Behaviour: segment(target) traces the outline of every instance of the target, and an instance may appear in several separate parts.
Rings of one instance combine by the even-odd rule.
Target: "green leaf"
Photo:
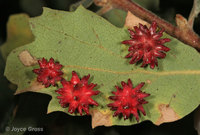
[[[111,10],[102,16],[105,18],[114,25],[118,27],[123,27],[124,25],[125,20],[127,12],[124,11],[119,9],[113,9]]]
[[[159,66],[153,70],[148,67],[146,68],[141,68],[140,65],[132,65],[128,64],[128,59],[124,58],[124,56],[127,52],[127,47],[120,42],[130,38],[127,29],[123,28],[118,28],[114,26],[101,17],[81,7],[80,7],[74,12],[67,12],[54,10],[45,8],[43,13],[40,17],[32,18],[30,21],[31,28],[36,38],[34,42],[16,49],[12,51],[8,58],[5,73],[6,77],[13,83],[18,85],[17,94],[28,91],[44,93],[53,96],[48,107],[48,113],[55,111],[62,111],[69,114],[68,112],[68,108],[63,108],[60,106],[57,98],[58,94],[54,91],[59,88],[53,87],[45,88],[36,82],[36,76],[32,71],[33,69],[38,68],[38,65],[32,66],[24,66],[18,58],[18,55],[25,50],[38,59],[45,58],[49,59],[51,57],[60,62],[64,66],[63,71],[65,74],[65,79],[70,80],[72,70],[76,71],[81,78],[89,73],[92,77],[91,81],[98,84],[98,89],[102,93],[93,97],[100,105],[97,107],[91,107],[93,127],[101,125],[111,126],[112,125],[130,125],[138,123],[134,118],[124,121],[123,119],[116,117],[112,117],[113,112],[106,105],[111,102],[108,98],[111,94],[111,91],[115,91],[114,85],[120,85],[120,81],[127,81],[130,77],[135,86],[141,82],[146,82],[146,83],[142,90],[152,95],[146,99],[149,103],[143,106],[148,114],[140,117],[140,121],[149,120],[156,124],[160,124],[164,122],[174,121],[183,117],[191,112],[199,105],[200,101],[199,95],[200,91],[200,57],[198,52],[194,49],[173,38],[166,35],[164,37],[171,38],[172,41],[165,45],[172,49],[167,54],[166,58],[158,60]]]
[[[29,16],[25,14],[17,14],[10,16],[10,17],[7,24],[7,39],[5,43],[0,47],[0,50],[4,59],[5,60],[9,53],[14,49],[20,46],[22,46],[31,42],[34,40],[34,37],[29,26],[29,21],[28,23]]]

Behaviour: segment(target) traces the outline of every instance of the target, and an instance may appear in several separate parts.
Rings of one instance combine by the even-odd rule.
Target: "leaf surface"
[[[159,66],[153,70],[148,67],[142,69],[139,64],[137,65],[132,65],[128,64],[129,60],[123,57],[127,54],[127,46],[121,44],[122,41],[130,38],[126,28],[117,28],[102,18],[80,6],[75,12],[68,12],[60,11],[44,8],[43,14],[39,17],[30,19],[31,28],[35,37],[35,41],[29,44],[12,51],[8,58],[5,73],[6,77],[13,83],[18,85],[17,94],[29,91],[44,93],[53,96],[48,107],[48,113],[56,111],[62,111],[69,114],[68,112],[68,108],[62,108],[59,104],[59,102],[56,97],[59,96],[55,91],[59,88],[53,87],[45,88],[40,84],[36,82],[36,75],[31,71],[34,69],[39,67],[38,65],[30,66],[24,66],[17,56],[26,49],[35,58],[40,59],[44,57],[48,59],[52,57],[57,61],[64,65],[63,72],[65,73],[64,77],[66,80],[70,80],[72,70],[76,71],[81,78],[89,73],[92,76],[90,82],[97,83],[98,85],[97,89],[102,92],[98,95],[92,98],[99,103],[99,107],[92,107],[90,109],[94,123],[92,123],[93,127],[104,125],[108,126],[115,125],[132,125],[137,123],[135,119],[133,118],[126,120],[116,117],[112,117],[113,113],[106,105],[111,102],[108,97],[112,95],[110,91],[115,91],[115,85],[120,86],[120,82],[123,81],[127,82],[128,78],[130,78],[135,86],[142,82],[146,83],[142,90],[152,95],[146,98],[145,98],[149,103],[144,105],[147,115],[145,116],[140,115],[140,121],[149,120],[158,125],[164,122],[174,121],[183,117],[191,112],[197,107],[200,102],[199,96],[200,90],[200,57],[198,52],[194,49],[167,35],[163,36],[166,37],[171,38],[172,41],[165,45],[171,49],[167,54],[166,58],[158,60]],[[102,116],[104,121],[99,122],[97,116]],[[170,117],[165,116],[170,113]]]

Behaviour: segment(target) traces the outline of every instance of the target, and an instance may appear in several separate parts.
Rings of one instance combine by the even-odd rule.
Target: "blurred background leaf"
[[[34,40],[34,37],[30,29],[29,24],[29,16],[26,14],[16,14],[18,15],[14,15],[10,16],[9,20],[7,24],[7,39],[5,43],[1,46],[0,47],[1,53],[5,61],[10,51],[11,51],[16,48],[22,46],[31,42]]]

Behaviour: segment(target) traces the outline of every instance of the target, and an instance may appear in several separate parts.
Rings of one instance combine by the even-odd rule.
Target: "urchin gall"
[[[158,63],[157,58],[165,58],[166,54],[164,53],[167,52],[171,49],[163,45],[165,43],[171,41],[169,38],[165,38],[161,39],[161,38],[163,35],[164,29],[157,31],[157,23],[153,21],[151,25],[148,29],[146,25],[139,24],[139,27],[135,26],[134,27],[134,31],[129,29],[130,37],[131,38],[130,40],[126,40],[121,43],[126,44],[130,46],[128,50],[129,52],[129,54],[124,57],[129,58],[131,58],[130,62],[128,63],[133,64],[134,64],[142,60],[143,62],[141,66],[142,67],[146,66],[148,63],[150,66],[150,68],[154,69],[155,65],[158,66]]]
[[[114,110],[115,112],[113,116],[117,116],[121,114],[123,115],[124,119],[125,120],[129,118],[132,113],[134,117],[135,117],[138,122],[139,120],[138,110],[139,111],[140,111],[144,114],[142,115],[146,115],[145,111],[142,105],[148,103],[148,102],[143,99],[151,95],[146,93],[139,90],[143,87],[144,83],[144,82],[141,83],[134,88],[133,87],[132,81],[129,79],[128,78],[128,83],[126,83],[122,81],[121,84],[123,88],[121,88],[117,86],[115,86],[117,90],[116,92],[111,92],[115,95],[108,98],[112,100],[115,102],[108,104],[108,107],[111,107],[111,110]]]
[[[62,96],[60,96],[56,97],[60,100],[59,102],[63,108],[69,106],[68,111],[68,112],[72,114],[73,113],[77,110],[80,114],[81,116],[82,114],[82,109],[88,116],[89,114],[89,106],[92,105],[98,106],[98,103],[91,98],[92,96],[100,94],[99,93],[99,91],[92,89],[98,84],[94,84],[92,83],[88,84],[88,81],[91,75],[85,76],[81,79],[80,79],[75,71],[72,72],[72,77],[70,81],[62,80],[61,83],[63,87],[63,88],[58,89],[56,92]]]
[[[37,81],[40,82],[42,82],[43,85],[45,85],[45,87],[49,87],[51,85],[55,86],[57,82],[61,80],[62,79],[63,71],[62,73],[61,69],[63,66],[58,62],[54,62],[54,59],[52,58],[51,57],[49,61],[48,61],[44,58],[41,59],[43,60],[38,60],[38,63],[40,67],[39,69],[34,69],[33,72],[38,75],[37,77]]]

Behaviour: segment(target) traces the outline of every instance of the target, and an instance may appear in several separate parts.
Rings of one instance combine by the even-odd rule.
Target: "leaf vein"
[[[89,67],[85,67],[74,65],[67,65],[64,67],[69,68],[74,68],[87,70],[91,70],[95,71],[104,72],[115,74],[126,75],[138,73],[148,74],[152,74],[160,76],[175,75],[187,75],[200,74],[200,71],[198,70],[190,70],[174,71],[168,71],[156,72],[143,70],[139,69],[128,71],[115,71],[106,69],[94,68]]]
[[[96,47],[100,49],[113,56],[116,56],[123,59],[123,57],[105,48],[100,44],[98,45],[94,44],[91,44],[87,42],[80,40],[80,39],[68,34],[63,31],[59,31],[46,26],[40,23],[37,23],[37,25],[41,25],[40,26],[45,28],[46,29],[50,31],[52,30],[52,31],[60,33],[67,37],[70,37],[75,40],[79,41],[79,42],[84,44],[90,46]],[[100,43],[100,41],[98,42]]]

